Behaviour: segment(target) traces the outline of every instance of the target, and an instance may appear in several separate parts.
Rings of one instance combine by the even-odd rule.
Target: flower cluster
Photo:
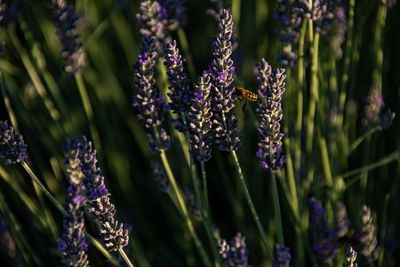
[[[86,189],[86,195],[87,199],[86,204],[87,210],[94,218],[100,226],[100,233],[103,239],[104,244],[108,251],[113,251],[117,250],[127,245],[129,240],[128,231],[123,225],[115,219],[115,207],[111,202],[109,196],[110,195],[104,183],[104,178],[101,173],[101,169],[97,166],[96,151],[92,147],[92,143],[83,137],[79,144],[79,159],[81,163],[81,169],[84,177],[83,179],[83,183]]]
[[[290,262],[292,258],[290,253],[290,249],[289,248],[282,245],[276,245],[275,250],[275,260],[273,266],[276,267],[288,267],[290,266]]]
[[[2,261],[5,266],[20,266],[21,264],[21,256],[18,250],[16,240],[17,240],[11,231],[11,228],[9,224],[1,214],[0,215],[0,253],[2,253],[2,255],[6,256],[4,260],[4,256],[2,260]]]
[[[154,48],[152,39],[145,38],[143,42],[143,46],[136,63],[134,66],[135,70],[135,78],[134,82],[136,90],[136,93],[133,98],[133,106],[137,114],[139,121],[148,129],[159,126],[161,124],[168,109],[165,99],[161,94],[156,87],[156,83],[154,71],[155,65],[155,58],[157,54]]]
[[[276,170],[284,166],[285,158],[282,154],[282,143],[283,133],[280,132],[280,122],[283,116],[282,107],[281,108],[282,95],[285,90],[285,78],[284,69],[277,69],[272,72],[271,67],[263,58],[257,65],[258,72],[257,77],[257,81],[259,101],[257,111],[257,116],[259,124],[258,131],[259,140],[258,145],[257,157],[260,161],[260,165],[263,169],[270,170]]]
[[[157,46],[160,47],[167,41],[169,41],[169,32],[177,29],[180,25],[184,23],[185,19],[185,11],[184,0],[160,0],[156,1],[148,0],[143,0],[140,5],[139,11],[136,15],[136,20],[138,25],[141,26],[140,33],[145,37],[155,37],[157,40]]]
[[[184,64],[184,60],[180,54],[175,40],[165,45],[165,53],[164,51],[165,62],[164,63],[167,69],[168,80],[170,84],[169,89],[172,91],[168,95],[171,101],[169,104],[170,109],[177,115],[176,124],[176,128],[181,131],[186,131],[187,127],[185,117],[190,107],[190,100],[192,96],[190,88],[190,81],[188,78],[183,65]]]
[[[276,31],[277,37],[283,46],[283,51],[281,55],[279,55],[278,60],[286,67],[293,67],[297,62],[298,56],[296,51],[299,39],[300,34],[300,30],[302,22],[302,18],[296,10],[296,6],[294,1],[288,0],[278,0],[277,7],[274,16],[280,26],[280,30]]]
[[[63,226],[64,231],[58,243],[58,249],[62,254],[62,258],[61,262],[62,266],[89,267],[88,254],[88,245],[86,240],[85,231],[84,214],[83,207],[86,202],[84,188],[82,182],[83,175],[80,166],[80,161],[78,157],[79,149],[78,147],[79,143],[76,139],[70,139],[66,147],[65,158],[65,165],[68,176],[68,186],[65,206],[66,214],[64,217]]]
[[[53,9],[52,19],[56,27],[59,38],[62,45],[61,55],[65,61],[65,71],[69,73],[76,74],[81,72],[84,68],[86,64],[86,57],[81,41],[79,40],[80,36],[77,26],[79,20],[79,16],[75,12],[71,6],[69,6],[65,0],[53,0],[51,1]]]
[[[356,235],[356,238],[360,245],[360,250],[361,254],[368,258],[372,260],[376,260],[378,256],[379,251],[378,242],[376,234],[376,230],[374,225],[372,216],[371,211],[369,207],[365,205],[363,205],[361,213],[361,226],[359,230]]]
[[[0,121],[0,157],[5,164],[15,164],[19,162],[27,159],[27,146],[24,142],[22,135],[14,131],[14,128],[8,124],[8,121]]]
[[[233,78],[235,69],[231,58],[232,52],[233,18],[227,9],[222,9],[219,15],[217,33],[213,47],[213,60],[211,64],[211,70],[212,74],[211,83],[212,107],[214,115],[214,120],[213,120],[216,143],[219,149],[223,151],[234,151],[238,149],[240,145],[238,122],[234,112],[230,112],[235,106],[237,98],[233,84]]]
[[[383,110],[385,106],[382,95],[380,91],[376,86],[372,86],[366,99],[365,103],[364,112],[364,116],[361,122],[364,129],[371,128],[380,125],[384,130],[390,127],[396,114],[389,109]]]
[[[335,230],[329,229],[327,223],[326,212],[322,205],[320,201],[313,197],[309,198],[310,214],[310,224],[312,243],[312,248],[315,255],[318,260],[322,262],[334,258],[337,254],[337,250],[335,242],[336,235],[335,234]]]
[[[190,139],[190,144],[191,154],[194,159],[200,162],[206,162],[211,158],[212,146],[211,142],[212,138],[211,132],[212,128],[212,124],[211,120],[212,116],[211,108],[210,85],[211,78],[209,72],[205,71],[196,84],[194,93],[190,101],[190,108],[187,114],[188,127]]]
[[[233,238],[229,244],[225,239],[220,240],[218,244],[219,253],[223,261],[226,262],[227,266],[232,267],[248,267],[248,255],[249,253],[245,241],[245,237],[241,233],[237,233],[237,235]]]
[[[343,267],[356,267],[359,265],[355,262],[357,257],[357,252],[350,246],[349,245],[346,249],[346,254],[345,252],[346,259],[345,264],[344,262]]]

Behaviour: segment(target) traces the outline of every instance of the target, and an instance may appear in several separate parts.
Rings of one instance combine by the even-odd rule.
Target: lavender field
[[[0,238],[0,266],[35,267],[59,266],[70,267],[108,266],[119,267],[217,267],[400,266],[400,123],[398,119],[400,98],[400,4],[393,0],[133,0],[47,0],[0,0]]]

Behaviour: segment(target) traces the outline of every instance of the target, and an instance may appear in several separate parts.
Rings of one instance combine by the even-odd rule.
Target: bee
[[[257,101],[258,97],[255,93],[248,90],[242,87],[235,87],[235,92],[238,98],[238,101],[245,101],[245,100],[254,102]]]

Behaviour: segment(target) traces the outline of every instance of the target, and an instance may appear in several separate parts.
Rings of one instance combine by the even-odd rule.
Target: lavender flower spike
[[[83,174],[80,168],[80,161],[78,157],[79,150],[78,147],[79,143],[76,139],[70,139],[66,147],[65,160],[65,165],[68,176],[68,185],[66,202],[65,206],[66,214],[63,221],[64,231],[58,243],[58,248],[62,255],[61,266],[87,267],[89,266],[88,255],[88,246],[85,235],[84,213],[83,208],[85,200],[84,189],[82,183]]]
[[[80,39],[79,41],[80,34],[77,28],[77,24],[79,20],[79,16],[77,16],[75,12],[71,6],[69,6],[65,0],[53,0],[51,1],[53,9],[52,19],[57,29],[57,33],[59,37],[60,41],[62,45],[61,55],[65,61],[65,71],[69,73],[76,74],[80,73],[84,68],[86,64],[86,56],[82,45]]]
[[[100,233],[107,251],[115,251],[121,249],[128,244],[129,237],[128,235],[128,231],[123,225],[115,219],[115,207],[111,202],[109,196],[110,195],[104,183],[104,178],[101,173],[101,169],[97,166],[96,151],[92,147],[92,143],[83,137],[79,146],[80,153],[79,154],[79,159],[81,162],[81,167],[84,177],[83,181],[86,189],[86,195],[87,199],[86,204],[87,210],[94,218],[100,226]]]
[[[325,209],[322,206],[321,202],[313,197],[309,199],[310,213],[310,224],[312,243],[312,248],[315,255],[318,261],[323,262],[327,261],[336,256],[337,252],[336,245],[334,241],[335,235],[335,231],[328,228],[326,213]]]
[[[361,254],[368,258],[372,260],[376,260],[378,256],[379,250],[378,243],[375,226],[373,222],[371,211],[369,207],[365,205],[363,205],[361,213],[361,228],[356,235],[356,238],[360,244],[361,248],[360,250]]]
[[[211,119],[212,115],[211,108],[210,85],[211,87],[210,81],[211,77],[209,72],[205,71],[195,86],[195,91],[190,101],[190,109],[187,115],[191,149],[191,154],[194,159],[200,162],[206,162],[211,158],[212,144],[211,145],[212,137],[211,133],[212,125]]]
[[[336,234],[337,238],[341,238],[346,236],[348,234],[349,230],[350,222],[347,215],[346,206],[341,202],[340,202],[336,205],[335,212]]]
[[[217,33],[213,48],[213,56],[214,58],[211,64],[212,77],[211,81],[212,109],[214,114],[214,118],[213,122],[216,141],[219,150],[226,151],[236,151],[240,145],[238,122],[234,112],[230,112],[235,106],[237,98],[235,94],[235,88],[233,85],[233,78],[235,69],[233,65],[233,60],[231,59],[232,49],[233,21],[232,16],[227,9],[222,9],[219,15]]]
[[[259,122],[258,133],[259,139],[257,157],[260,161],[260,166],[264,169],[274,171],[284,166],[285,158],[282,154],[282,143],[283,133],[280,132],[280,122],[283,116],[281,104],[283,94],[285,90],[285,78],[284,69],[276,69],[272,74],[271,67],[263,58],[257,65],[258,73],[257,78],[259,101],[257,112],[257,117]]]
[[[346,261],[343,265],[343,267],[358,267],[358,264],[355,262],[357,257],[357,252],[350,246],[349,245],[346,249],[345,255],[346,257]]]
[[[241,233],[237,233],[237,234],[228,245],[227,240],[223,239],[218,242],[219,253],[222,259],[226,263],[228,267],[248,267],[248,250],[245,241],[245,237]]]
[[[27,146],[24,142],[22,135],[16,132],[12,126],[9,126],[8,121],[0,121],[0,159],[6,164],[15,164],[19,162],[27,159]]]
[[[275,252],[275,261],[273,265],[275,267],[288,267],[290,266],[290,262],[292,258],[290,252],[289,248],[282,245],[276,245]]]
[[[148,129],[155,127],[161,124],[164,119],[165,114],[168,108],[164,98],[155,86],[156,82],[154,75],[155,62],[155,58],[157,54],[154,48],[154,39],[145,38],[143,42],[143,47],[134,66],[135,70],[135,80],[134,82],[136,90],[136,94],[133,98],[133,106],[137,114],[137,117],[142,124]]]
[[[177,116],[176,123],[176,128],[181,131],[186,131],[187,129],[186,121],[184,117],[188,111],[190,107],[189,101],[191,98],[190,82],[185,71],[183,64],[184,60],[180,54],[175,40],[165,45],[165,51],[164,56],[166,60],[164,63],[166,65],[167,69],[168,80],[170,84],[169,88],[172,92],[167,95],[170,97],[171,101],[169,105],[171,109]]]

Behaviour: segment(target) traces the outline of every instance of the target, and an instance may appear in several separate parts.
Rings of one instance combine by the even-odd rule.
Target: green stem
[[[186,206],[183,195],[178,186],[172,171],[168,160],[164,150],[161,150],[160,153],[161,160],[162,162],[168,178],[170,182],[176,198],[180,209],[183,216],[188,229],[194,240],[196,246],[201,257],[203,261],[206,266],[212,266],[202,245],[199,239],[195,230],[192,222],[190,219],[187,207]]]
[[[103,149],[102,148],[100,140],[100,137],[96,127],[95,126],[93,109],[91,104],[87,90],[81,73],[79,73],[75,75],[75,79],[79,92],[88,121],[90,130],[93,140],[93,141],[96,145],[98,151]]]
[[[32,179],[40,188],[43,192],[55,206],[63,215],[66,215],[66,213],[62,206],[58,203],[58,202],[47,189],[44,185],[35,174],[30,167],[25,161],[22,161],[21,164],[22,166]]]
[[[337,123],[338,127],[342,127],[344,122],[344,118],[345,106],[347,94],[346,94],[348,82],[350,76],[349,73],[351,58],[351,53],[353,46],[353,36],[354,20],[355,0],[349,0],[349,10],[348,17],[346,45],[344,51],[344,64],[343,71],[341,79],[339,102],[338,114]]]
[[[306,149],[307,155],[311,155],[313,144],[314,123],[316,110],[316,106],[318,99],[318,57],[319,37],[319,33],[315,33],[314,37],[313,44],[311,51],[312,62],[311,63],[311,70],[310,99],[309,110],[308,114],[307,123],[307,129],[306,133],[307,141]]]
[[[379,126],[375,127],[370,129],[365,133],[359,137],[354,141],[350,145],[346,155],[348,156],[364,141],[368,139],[377,131],[381,130],[383,129]]]
[[[205,166],[205,163],[203,162],[201,162],[201,170],[203,186],[203,200],[204,208],[206,212],[206,214],[209,214],[208,194],[207,181]]]
[[[183,52],[183,54],[186,60],[189,73],[190,77],[192,80],[193,82],[196,78],[196,72],[192,57],[190,51],[188,42],[187,37],[183,29],[181,28],[180,27],[177,31],[178,36]]]
[[[124,248],[118,248],[118,250],[123,259],[128,266],[129,267],[134,267],[133,263],[130,260],[123,249]]]
[[[271,172],[272,184],[272,194],[274,209],[277,228],[278,243],[282,245],[284,245],[284,239],[282,223],[280,206],[279,199],[278,189],[277,184],[277,180],[276,182],[277,177],[274,171]]]
[[[48,97],[47,92],[32,62],[27,53],[16,36],[15,27],[10,27],[9,36],[16,49],[21,60],[37,92],[41,98],[52,119],[57,122],[60,117],[59,113],[51,99]]]
[[[373,84],[378,87],[379,90],[383,89],[382,88],[382,79],[383,57],[383,45],[382,47],[383,42],[383,38],[382,37],[386,19],[387,9],[384,5],[380,4],[379,5],[379,6],[377,14],[377,23],[375,28],[374,45],[373,47],[376,55],[373,73]]]
[[[398,150],[384,157],[380,160],[379,161],[362,167],[345,173],[336,175],[336,177],[341,177],[345,178],[357,175],[364,172],[368,172],[374,169],[385,165],[390,163],[394,161],[400,160],[400,151]],[[356,180],[360,179],[359,177],[354,180]]]
[[[237,171],[245,194],[246,200],[256,224],[258,230],[260,234],[265,248],[267,253],[274,262],[274,257],[271,249],[266,238],[266,235],[263,229],[258,215],[252,200],[251,196],[247,187],[246,182],[244,178],[240,164],[235,151],[231,151],[231,153],[233,157],[235,165]]]

